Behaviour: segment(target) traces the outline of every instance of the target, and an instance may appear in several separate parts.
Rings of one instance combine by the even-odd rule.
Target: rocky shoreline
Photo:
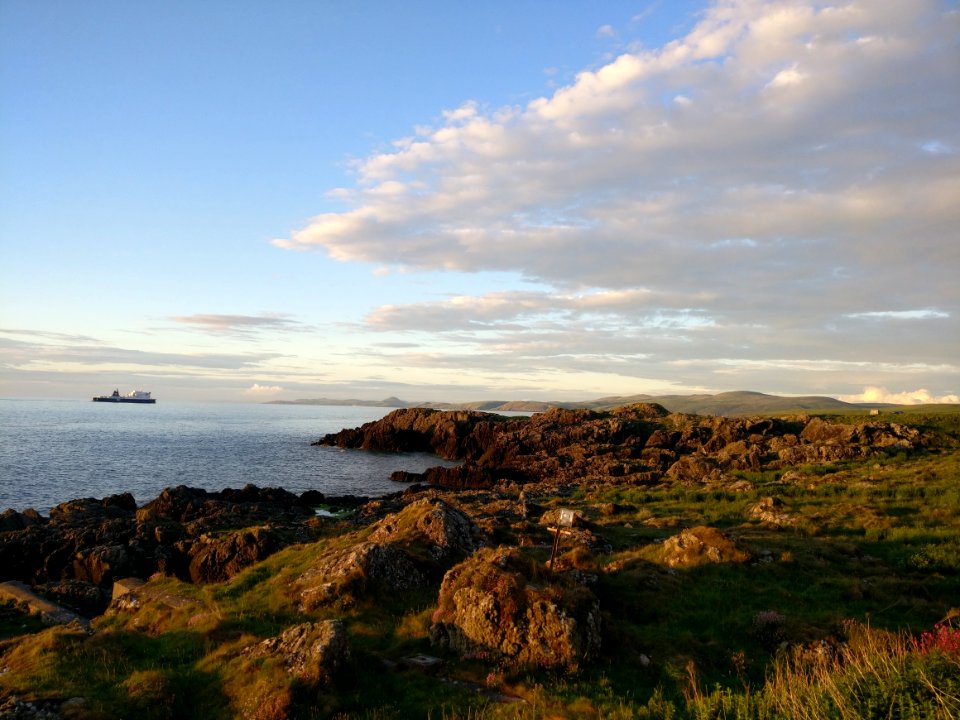
[[[0,515],[0,581],[15,580],[29,583],[40,593],[91,617],[104,611],[110,600],[110,590],[114,581],[129,576],[148,577],[156,573],[171,575],[193,583],[220,582],[293,542],[305,542],[315,537],[321,522],[313,508],[322,505],[351,509],[367,501],[367,497],[327,496],[311,490],[298,496],[279,488],[249,487],[212,492],[184,486],[169,488],[139,509],[129,492],[100,499],[88,498],[70,500],[54,507],[46,518],[31,508],[23,512],[8,510]]]
[[[353,523],[375,522],[432,487],[448,490],[478,490],[513,484],[528,488],[528,494],[548,494],[599,483],[654,487],[672,484],[738,488],[731,472],[781,470],[799,465],[863,459],[893,451],[912,452],[936,445],[937,437],[897,423],[834,424],[819,418],[735,418],[673,414],[656,404],[636,404],[606,412],[556,409],[529,417],[505,417],[477,411],[443,411],[423,408],[399,409],[374,422],[325,436],[313,444],[391,452],[426,452],[461,463],[454,467],[433,467],[422,473],[395,472],[395,480],[412,484],[406,490],[381,498],[327,496],[312,490],[297,496],[280,488],[247,487],[213,492],[182,486],[170,488],[139,508],[130,494],[70,500],[53,508],[47,518],[32,510],[0,514],[0,579],[26,582],[45,595],[89,616],[101,613],[109,604],[111,583],[120,578],[161,573],[195,583],[221,582],[289,545],[316,539],[330,519],[316,514],[318,505],[356,510]]]

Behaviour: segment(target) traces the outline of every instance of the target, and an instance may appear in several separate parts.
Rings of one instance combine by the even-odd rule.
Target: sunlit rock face
[[[600,604],[593,592],[566,576],[549,573],[517,548],[483,549],[447,573],[442,584],[431,630],[431,641],[438,646],[448,648],[464,656],[498,658],[519,665],[573,669],[596,654],[600,646]]]

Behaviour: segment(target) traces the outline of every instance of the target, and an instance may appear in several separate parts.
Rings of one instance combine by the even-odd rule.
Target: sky
[[[251,402],[305,398],[438,400],[525,399],[584,400],[611,395],[711,393],[740,390],[874,402],[960,402],[960,8],[955,0],[719,0],[715,2],[498,0],[481,3],[368,0],[167,0],[0,0],[0,397],[85,398],[117,389],[147,389],[161,400]]]

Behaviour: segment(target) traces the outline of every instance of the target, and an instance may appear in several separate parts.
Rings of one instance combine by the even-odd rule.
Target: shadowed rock
[[[195,583],[219,582],[230,578],[249,566],[268,557],[281,548],[284,544],[270,527],[255,527],[231,533],[222,537],[202,536],[191,544],[189,552],[189,576],[191,581]]]

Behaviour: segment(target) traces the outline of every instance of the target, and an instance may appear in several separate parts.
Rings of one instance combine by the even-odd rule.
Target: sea
[[[390,412],[391,408],[255,404],[207,404],[158,401],[155,405],[97,403],[85,400],[0,399],[0,510],[33,508],[46,516],[55,505],[72,499],[130,492],[140,505],[152,500],[166,487],[184,485],[214,491],[253,484],[262,487],[281,487],[296,494],[313,489],[327,494],[384,495],[405,488],[388,478],[395,469],[419,473],[428,467],[452,464],[429,454],[391,454],[310,445],[323,435],[378,419]]]

